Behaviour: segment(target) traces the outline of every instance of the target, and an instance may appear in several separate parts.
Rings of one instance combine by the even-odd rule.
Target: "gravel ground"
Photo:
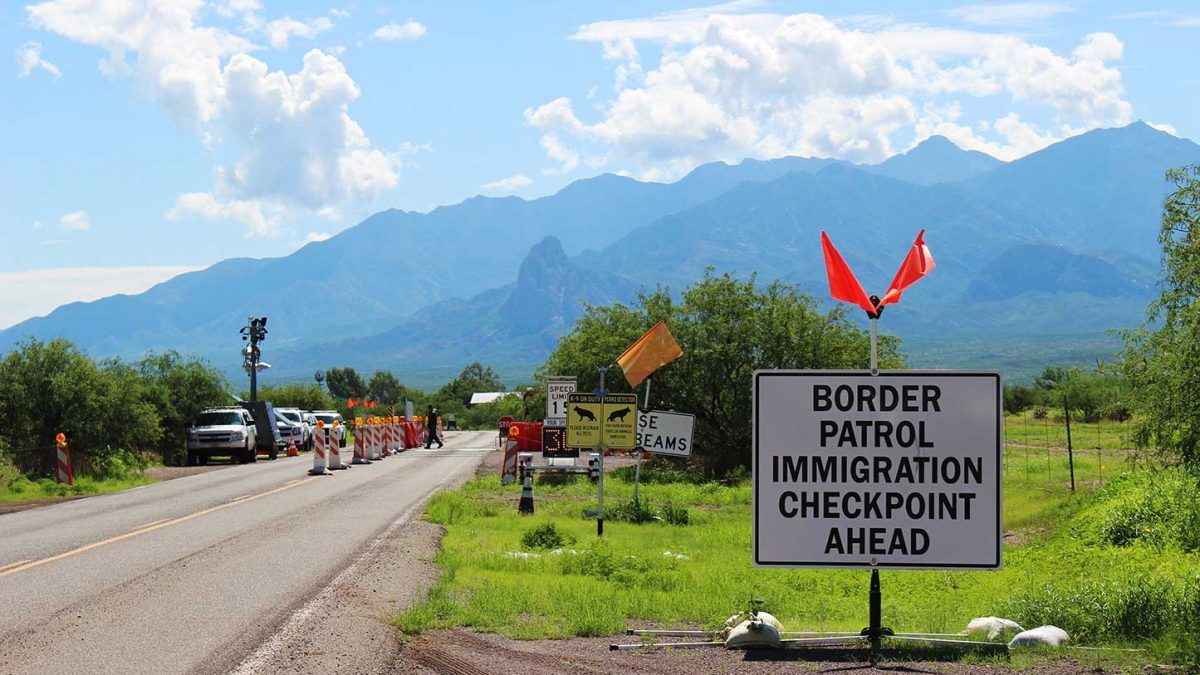
[[[803,650],[771,651],[732,651],[721,648],[615,651],[608,649],[611,643],[636,643],[637,637],[579,638],[564,640],[518,641],[490,634],[482,634],[463,629],[434,631],[414,637],[404,647],[393,672],[468,675],[495,673],[526,675],[629,673],[664,675],[696,675],[702,673],[801,673],[824,672],[885,673],[943,673],[961,675],[1014,672],[1015,665],[1003,662],[993,665],[926,660],[912,661],[888,661],[873,666],[866,661],[866,651]],[[1083,663],[1067,657],[1045,660],[1032,667],[1020,667],[1019,672],[1049,675],[1105,672],[1091,663]]]

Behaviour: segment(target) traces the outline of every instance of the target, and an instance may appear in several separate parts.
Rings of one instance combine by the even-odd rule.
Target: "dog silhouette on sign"
[[[626,416],[631,412],[632,408],[626,406],[625,408],[618,410],[612,412],[608,417],[608,421],[611,422],[619,420],[624,421]]]
[[[594,413],[587,409],[582,408],[578,406],[574,406],[575,413],[578,415],[581,420],[585,420],[596,421],[596,417]]]

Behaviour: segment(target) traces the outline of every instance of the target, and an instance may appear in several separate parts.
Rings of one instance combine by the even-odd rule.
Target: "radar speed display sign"
[[[1001,566],[1001,385],[998,373],[950,371],[901,371],[871,375],[858,371],[758,371],[754,377],[754,561],[759,566],[996,569]]]

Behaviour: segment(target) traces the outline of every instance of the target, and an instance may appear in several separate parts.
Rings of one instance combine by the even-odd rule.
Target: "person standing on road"
[[[430,449],[432,443],[436,441],[439,448],[445,447],[442,441],[437,435],[437,431],[440,414],[437,409],[431,406],[426,417],[427,437],[425,448]]]

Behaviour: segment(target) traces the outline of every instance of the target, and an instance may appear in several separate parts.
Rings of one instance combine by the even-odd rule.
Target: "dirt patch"
[[[88,497],[94,495],[72,495],[70,496],[50,498],[8,503],[0,503],[0,515],[8,514],[57,503]]]
[[[181,467],[169,466],[152,467],[144,471],[144,475],[155,480],[162,481],[175,479],[223,469],[236,465],[233,461],[226,464],[217,464],[202,466],[185,466]]]
[[[573,673],[637,673],[671,675],[694,675],[698,673],[800,673],[846,671],[858,673],[951,673],[955,674],[1012,673],[1012,665],[1002,662],[995,665],[928,660],[912,661],[886,661],[873,667],[868,663],[866,650],[839,650],[731,651],[719,648],[611,651],[608,646],[615,642],[624,644],[637,643],[636,637],[596,638],[578,638],[563,640],[518,641],[462,629],[434,631],[417,636],[408,641],[394,664],[395,672],[444,673],[455,675],[481,675],[489,673],[508,673],[516,675],[549,675]],[[1096,671],[1071,659],[1064,658],[1022,668],[1022,672],[1052,674]]]

